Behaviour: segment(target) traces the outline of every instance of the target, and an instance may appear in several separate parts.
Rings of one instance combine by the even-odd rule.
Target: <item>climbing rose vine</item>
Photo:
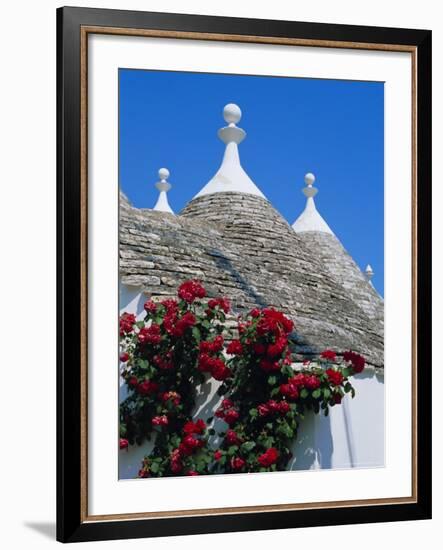
[[[143,477],[258,472],[285,470],[292,457],[291,447],[296,437],[298,427],[306,411],[323,412],[327,416],[330,407],[340,404],[346,393],[356,395],[349,378],[365,369],[365,359],[357,353],[348,350],[339,358],[333,350],[324,350],[317,361],[305,361],[299,369],[292,364],[290,344],[294,323],[281,312],[272,308],[253,309],[247,315],[238,317],[235,335],[226,328],[226,316],[230,310],[230,301],[223,297],[206,300],[206,290],[199,281],[190,280],[178,287],[177,298],[154,302],[149,300],[143,305],[146,313],[143,320],[137,321],[133,314],[125,313],[120,317],[120,333],[122,374],[129,396],[120,404],[120,449],[124,452],[132,445],[153,439],[153,451],[143,459],[138,476]],[[223,398],[213,416],[206,421],[193,419],[196,386],[211,377],[222,383],[217,391]],[[214,426],[224,426],[217,433]]]

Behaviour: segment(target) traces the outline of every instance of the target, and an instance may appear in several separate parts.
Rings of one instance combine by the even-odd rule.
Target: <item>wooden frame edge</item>
[[[102,521],[218,515],[228,515],[234,513],[276,512],[286,510],[337,508],[360,506],[374,506],[386,504],[412,504],[417,502],[418,493],[417,480],[417,407],[416,399],[417,369],[417,248],[417,129],[417,46],[315,40],[209,33],[120,28],[81,25],[81,186],[81,279],[82,283],[81,296],[81,329],[82,339],[81,364],[81,524]],[[134,514],[88,515],[87,430],[87,239],[87,75],[87,39],[89,33],[183,39],[216,40],[231,42],[241,42],[349,49],[409,52],[412,60],[412,146],[413,150],[412,167],[412,186],[413,198],[412,215],[413,233],[412,237],[413,259],[412,273],[413,337],[412,363],[413,401],[412,427],[413,431],[412,458],[413,469],[412,496],[401,498],[346,501],[335,501],[319,503],[288,504],[263,506],[206,509]]]

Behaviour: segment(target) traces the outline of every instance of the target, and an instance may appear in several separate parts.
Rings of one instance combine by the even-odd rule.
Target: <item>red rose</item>
[[[183,440],[179,445],[178,449],[179,449],[180,454],[184,456],[190,456],[192,453],[194,449],[194,447],[188,444],[186,444]]]
[[[227,424],[232,425],[237,421],[239,417],[239,413],[234,409],[229,409],[224,415],[224,420],[225,420]]]
[[[321,384],[320,380],[317,376],[313,375],[307,375],[305,378],[305,386],[309,389],[314,390],[318,388]]]
[[[178,310],[178,305],[176,301],[177,300],[170,299],[166,299],[160,302],[164,307],[165,307],[166,311],[170,316]]]
[[[261,311],[262,315],[257,325],[257,332],[260,336],[272,333],[275,337],[279,337],[285,334],[289,334],[293,329],[293,322],[282,313],[272,308],[267,308]]]
[[[219,352],[223,349],[224,340],[222,336],[218,335],[213,341],[205,341],[200,343],[199,348],[199,349],[201,353],[212,354]]]
[[[232,418],[234,413],[238,414],[233,407],[233,403],[230,399],[226,398],[224,399],[223,399],[220,406],[215,413],[215,416],[226,420],[225,417],[226,412],[230,410],[234,412],[231,412],[229,417]]]
[[[164,402],[171,401],[177,407],[180,403],[181,397],[179,393],[172,391],[168,391],[170,392],[165,392],[161,397],[162,401]]]
[[[170,370],[174,368],[174,364],[172,360],[172,354],[169,352],[163,356],[159,355],[154,355],[153,360],[154,364],[160,368],[162,370]]]
[[[230,303],[228,299],[224,298],[218,298],[216,299],[212,299],[208,301],[208,308],[209,306],[210,310],[214,310],[217,306],[221,309],[226,313],[228,313],[230,309]]]
[[[190,312],[186,312],[181,319],[176,322],[175,326],[172,330],[172,334],[177,337],[181,337],[188,329],[195,325],[196,321],[194,314]]]
[[[334,403],[336,404],[340,404],[342,400],[342,396],[338,393],[334,393],[333,395]]]
[[[192,434],[194,433],[194,429],[195,427],[194,423],[195,422],[189,421],[184,424],[183,431],[184,434]]]
[[[280,414],[284,415],[288,413],[289,412],[291,408],[288,402],[286,401],[280,401],[278,405]]]
[[[150,475],[149,470],[145,469],[140,469],[138,473],[138,477],[141,478],[145,478],[150,477]]]
[[[306,382],[306,375],[303,373],[299,373],[290,379],[289,379],[288,383],[289,383],[295,386],[300,387],[304,386]]]
[[[131,376],[128,380],[128,385],[132,387],[136,387],[138,385],[138,381],[137,377],[133,376]]]
[[[255,308],[250,311],[250,315],[254,318],[255,318],[259,317],[261,312],[260,311],[258,308]]]
[[[190,280],[181,284],[178,290],[178,295],[180,298],[188,303],[192,303],[198,298],[204,298],[206,295],[206,291],[199,281],[194,280]]]
[[[280,370],[281,367],[277,361],[270,361],[267,359],[261,359],[259,364],[261,369],[266,372],[271,372],[275,371]]]
[[[279,356],[284,352],[286,347],[288,343],[287,339],[284,335],[283,337],[278,338],[275,343],[268,346],[267,352],[267,356],[271,358],[274,358]]]
[[[180,451],[179,449],[175,449],[171,454],[171,471],[176,474],[180,472],[182,470],[183,464],[182,464]]]
[[[188,434],[201,434],[205,431],[206,427],[205,423],[202,419],[198,419],[195,423],[191,421],[186,422],[183,428],[183,433]]]
[[[148,327],[141,328],[138,334],[138,341],[142,344],[148,344],[158,345],[161,341],[161,329],[159,325],[154,323]]]
[[[333,350],[327,349],[322,352],[320,356],[322,358],[329,361],[335,361],[336,359],[336,354]]]
[[[238,435],[234,430],[230,429],[228,429],[225,436],[226,442],[230,445],[239,445],[241,444],[241,440]]]
[[[274,414],[278,412],[279,412],[279,404],[274,400],[269,400],[267,403],[267,405],[271,413]]]
[[[213,377],[218,381],[223,381],[231,376],[232,372],[225,364],[222,359],[215,358],[212,363],[210,371]]]
[[[204,445],[204,441],[196,438],[192,435],[186,435],[181,442],[179,446],[179,450],[180,454],[186,456],[190,456],[196,449],[200,448]]]
[[[220,450],[216,450],[214,453],[214,458],[217,462],[218,461],[222,458],[223,455],[221,451]]]
[[[165,426],[169,424],[168,418],[166,415],[162,415],[160,416],[156,416],[152,418],[152,424],[155,426]]]
[[[258,457],[258,461],[262,467],[269,467],[273,464],[278,460],[279,454],[276,448],[272,447],[271,447],[264,453]]]
[[[268,415],[270,412],[270,410],[267,404],[262,404],[257,407],[258,413],[259,415],[263,417]]]
[[[357,374],[363,371],[365,366],[365,361],[364,357],[356,353],[351,351],[346,351],[348,352],[344,352],[343,357],[345,361],[350,361],[352,364],[353,369],[355,374]]]
[[[158,391],[158,384],[149,380],[145,380],[137,386],[137,391],[142,395],[148,395],[154,393]]]
[[[134,314],[126,313],[126,312],[121,315],[120,320],[120,336],[123,336],[132,332],[135,324],[136,322],[136,318]]]
[[[285,396],[289,399],[294,400],[298,399],[299,395],[299,391],[297,386],[293,384],[289,383],[285,384],[280,385],[280,393]]]
[[[157,304],[150,300],[146,302],[145,301],[144,308],[145,310],[150,313],[155,313],[157,310]]]
[[[129,443],[127,439],[120,438],[120,440],[119,445],[120,449],[127,449],[129,445]]]
[[[344,378],[341,372],[337,371],[333,369],[327,369],[326,372],[329,382],[333,385],[338,386],[342,383]]]
[[[241,342],[238,340],[232,340],[228,346],[227,349],[227,353],[231,355],[241,355],[243,352],[243,348]]]
[[[243,468],[245,464],[245,460],[240,457],[232,457],[230,463],[232,469],[237,471],[242,469]]]
[[[229,398],[224,398],[221,403],[221,407],[224,409],[228,409],[233,407],[234,404],[233,403]]]
[[[129,354],[125,352],[122,352],[120,355],[120,361],[124,363],[128,361],[129,357]]]
[[[197,471],[193,470],[189,470],[186,475],[189,476],[196,476],[200,475]]]

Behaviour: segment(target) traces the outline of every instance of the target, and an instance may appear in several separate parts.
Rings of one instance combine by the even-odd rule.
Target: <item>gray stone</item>
[[[146,209],[142,211],[132,207],[121,197],[120,220],[120,268],[123,283],[138,286],[151,297],[162,296],[188,278],[197,278],[203,281],[210,296],[224,295],[231,299],[235,314],[256,307],[275,306],[283,311],[296,322],[294,337],[296,352],[314,354],[326,348],[342,351],[352,349],[364,354],[372,365],[382,367],[384,363],[383,334],[383,302],[372,287],[366,282],[353,261],[337,240],[324,239],[322,235],[299,236],[267,200],[257,196],[237,193],[217,193],[193,199],[178,216]]]

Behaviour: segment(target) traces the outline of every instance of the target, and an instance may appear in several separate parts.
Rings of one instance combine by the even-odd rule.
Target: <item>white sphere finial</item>
[[[370,264],[369,263],[366,267],[364,274],[366,281],[372,284],[371,281],[374,275],[374,272]]]
[[[241,118],[242,114],[241,110],[239,106],[233,103],[226,104],[223,110],[223,116],[225,121],[229,124],[235,124],[239,122]]]
[[[314,174],[310,173],[306,173],[304,179],[306,185],[311,186],[314,184],[316,178],[315,178]]]
[[[170,173],[168,169],[166,168],[160,168],[158,172],[159,179],[163,181],[168,179],[170,175]]]
[[[305,186],[302,190],[303,194],[308,198],[312,198],[317,194],[318,190],[317,188],[313,187],[313,183],[315,182],[315,178],[314,174],[310,173],[306,173],[304,179],[306,187]]]
[[[167,192],[172,188],[171,184],[167,180],[171,174],[167,168],[161,168],[158,170],[158,174],[160,181],[156,182],[155,186],[159,192],[159,196],[153,210],[174,214],[168,202],[167,196]]]

